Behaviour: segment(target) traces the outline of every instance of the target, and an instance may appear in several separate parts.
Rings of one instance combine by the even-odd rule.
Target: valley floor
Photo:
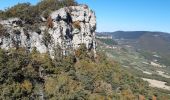
[[[167,90],[170,90],[170,86],[168,86],[167,87],[166,82],[156,80],[152,79],[142,78],[143,80],[149,82],[150,86],[152,87],[159,88]]]

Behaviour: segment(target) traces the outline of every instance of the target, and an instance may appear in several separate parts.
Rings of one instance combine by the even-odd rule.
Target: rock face
[[[73,6],[62,8],[58,10],[51,13],[49,18],[46,20],[42,20],[46,22],[41,22],[43,23],[48,23],[46,24],[40,24],[38,27],[39,30],[35,32],[26,28],[25,29],[24,22],[18,18],[13,18],[6,20],[4,20],[0,21],[0,24],[4,27],[8,34],[9,35],[1,35],[0,40],[0,47],[4,49],[7,49],[15,47],[24,47],[31,51],[35,46],[40,53],[44,53],[48,51],[52,54],[54,50],[53,48],[57,45],[58,45],[62,48],[64,56],[70,49],[75,50],[82,44],[85,44],[88,49],[90,50],[94,50],[95,53],[95,38],[96,20],[95,13],[86,6],[85,5],[81,5],[79,6]]]

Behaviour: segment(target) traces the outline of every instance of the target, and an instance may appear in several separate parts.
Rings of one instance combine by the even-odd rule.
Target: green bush
[[[48,30],[45,30],[43,35],[42,42],[42,44],[43,42],[46,47],[47,47],[52,43],[52,39],[50,33],[49,35]]]
[[[24,22],[25,20],[25,25],[27,24],[31,25],[29,24],[33,25],[37,23],[41,22],[41,20],[40,16],[42,15],[46,18],[48,18],[48,17],[51,12],[59,9],[66,6],[70,6],[77,5],[77,3],[73,0],[42,0],[42,1],[38,3],[38,4],[34,6],[29,3],[20,3],[12,7],[7,9],[4,11],[0,11],[0,19],[6,19],[14,17],[16,17],[21,18]]]
[[[9,36],[9,33],[7,33],[7,30],[3,27],[4,26],[0,24],[0,37],[7,36],[5,37]]]

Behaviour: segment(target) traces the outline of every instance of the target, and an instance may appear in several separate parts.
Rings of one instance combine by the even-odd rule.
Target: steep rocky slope
[[[24,25],[25,22],[18,18],[12,18],[5,20],[1,20],[0,22],[1,26],[6,31],[1,34],[0,41],[0,47],[4,49],[7,49],[15,47],[16,48],[23,47],[30,51],[31,50],[35,47],[40,53],[44,53],[48,51],[49,51],[52,56],[53,54],[54,48],[58,45],[62,48],[63,52],[64,55],[72,50],[73,50],[77,49],[80,45],[81,44],[85,44],[88,49],[90,50],[94,50],[95,53],[95,39],[96,19],[95,14],[88,6],[84,5],[78,5],[80,6],[75,6],[65,7],[51,13],[49,17],[46,19],[43,17],[41,17],[42,21],[42,24],[39,24],[37,28],[36,26],[36,31],[30,30]]]

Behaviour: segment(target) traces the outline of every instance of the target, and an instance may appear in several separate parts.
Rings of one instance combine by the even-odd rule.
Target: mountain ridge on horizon
[[[98,34],[107,35],[111,35],[113,39],[115,39],[124,44],[132,46],[136,48],[136,49],[140,49],[145,51],[154,52],[160,53],[162,55],[168,57],[170,54],[169,52],[170,48],[170,34],[165,32],[160,32],[144,31],[117,31],[113,32],[106,32],[96,33],[98,36]]]
[[[96,32],[96,34],[111,35],[115,38],[118,39],[122,38],[127,39],[133,39],[140,38],[142,35],[147,34],[157,35],[165,37],[170,39],[170,33],[166,32],[152,31],[116,31],[112,32]]]
[[[147,32],[156,33],[154,32],[159,33],[165,33],[170,34],[170,32],[160,31],[156,31],[142,30],[133,30],[135,31],[131,30],[133,31],[127,30],[128,31],[124,30],[118,30],[114,31],[96,31],[96,33],[109,33],[122,32]]]

